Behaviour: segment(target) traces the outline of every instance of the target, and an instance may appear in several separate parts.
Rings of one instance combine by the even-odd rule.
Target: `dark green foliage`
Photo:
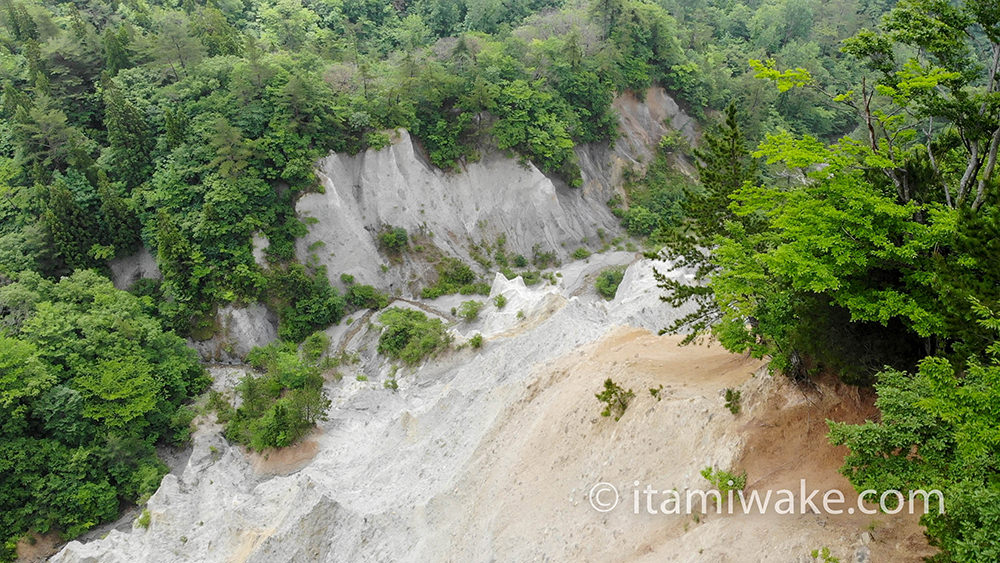
[[[613,416],[615,421],[620,420],[635,395],[631,389],[626,390],[618,385],[609,377],[604,383],[604,389],[599,393],[595,394],[596,399],[605,405],[600,416],[609,417]]]
[[[113,288],[110,282],[91,271],[80,271],[54,284],[25,272],[17,282],[0,288],[0,382],[0,524],[6,541],[29,531],[45,533],[53,528],[69,539],[99,523],[115,519],[121,502],[138,502],[154,492],[167,469],[157,458],[153,445],[178,443],[187,439],[193,412],[181,405],[209,383],[194,354],[177,335],[162,331],[159,322],[150,316],[151,302]]]
[[[623,279],[625,271],[625,267],[611,267],[601,271],[595,282],[595,286],[599,295],[608,300],[614,299],[617,292],[618,287]]]
[[[754,229],[754,216],[735,215],[730,205],[730,195],[742,185],[760,181],[758,161],[751,156],[746,137],[739,123],[735,104],[730,104],[726,111],[726,121],[704,135],[701,148],[696,151],[700,181],[700,191],[690,190],[682,201],[682,208],[686,221],[683,229],[668,236],[662,256],[676,267],[692,268],[695,273],[695,283],[668,278],[656,271],[658,283],[667,293],[661,298],[676,308],[692,300],[697,306],[695,311],[679,319],[666,330],[688,332],[688,341],[709,328],[718,315],[711,288],[705,283],[717,267],[707,247],[725,231],[727,223],[737,223],[744,229]]]
[[[286,269],[274,269],[269,276],[268,289],[272,304],[279,314],[279,337],[290,342],[299,342],[314,331],[339,322],[345,311],[345,299],[329,283],[324,268],[320,268],[313,272],[308,272],[301,264],[292,264]]]
[[[741,391],[726,387],[724,396],[726,408],[734,415],[738,414],[741,410],[741,406],[740,402],[741,398]]]
[[[377,237],[382,248],[389,252],[398,253],[407,247],[408,237],[406,230],[400,227],[386,227]]]
[[[652,236],[650,240],[660,244],[673,242],[676,229],[682,224],[685,214],[686,199],[698,193],[690,180],[676,170],[671,162],[669,150],[665,142],[669,137],[664,137],[657,148],[654,159],[641,178],[625,182],[629,206],[627,210],[620,209],[617,202],[613,202],[613,212],[622,219],[622,224],[631,236]],[[711,142],[711,133],[705,136],[706,143]]]
[[[341,279],[343,283],[347,286],[345,297],[347,303],[352,306],[359,309],[367,308],[372,309],[381,309],[387,306],[390,300],[389,296],[379,291],[371,285],[356,284],[353,277],[347,274],[342,274]]]
[[[220,420],[226,422],[225,434],[228,439],[244,444],[257,451],[269,448],[279,448],[292,445],[308,433],[318,421],[325,420],[330,403],[323,389],[324,380],[319,365],[318,342],[322,337],[308,340],[301,355],[292,343],[278,343],[252,350],[247,359],[260,373],[247,375],[239,384],[236,391],[241,400],[240,408],[234,409],[223,401],[219,413]]]
[[[70,268],[83,268],[95,265],[96,260],[90,255],[91,248],[98,243],[98,226],[93,215],[77,201],[76,196],[70,190],[64,180],[60,178],[50,186],[45,215],[46,224],[59,257]]]
[[[384,327],[379,339],[378,352],[411,365],[418,364],[427,357],[433,355],[447,347],[451,340],[441,319],[430,319],[422,312],[409,309],[391,308],[384,311],[379,317],[378,322]]]
[[[448,257],[441,260],[437,267],[438,279],[433,285],[423,288],[421,294],[423,298],[432,299],[444,295],[459,293],[463,295],[479,294],[488,295],[490,290],[489,285],[483,282],[478,282],[476,274],[468,265],[457,259]]]
[[[108,77],[102,82],[103,96],[105,108],[104,123],[107,133],[112,169],[129,190],[147,180],[152,170],[153,150],[155,146],[155,136],[146,116],[121,90],[120,86]]]

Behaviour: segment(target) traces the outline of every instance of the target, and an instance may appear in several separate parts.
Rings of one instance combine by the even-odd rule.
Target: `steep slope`
[[[266,459],[225,443],[216,424],[203,423],[196,434],[193,454],[183,472],[169,475],[148,504],[153,520],[148,530],[112,531],[105,539],[85,544],[72,542],[52,560],[60,562],[119,561],[528,561],[702,560],[702,552],[719,561],[796,560],[815,548],[829,546],[847,562],[855,552],[876,561],[904,561],[921,539],[912,519],[883,518],[873,536],[865,536],[869,520],[789,516],[655,516],[631,514],[627,504],[605,514],[589,507],[587,493],[595,482],[612,482],[625,494],[634,480],[660,487],[706,487],[698,472],[705,466],[752,470],[750,482],[773,480],[775,468],[794,466],[801,457],[816,457],[808,475],[840,486],[836,458],[819,436],[777,452],[763,464],[755,447],[782,437],[766,422],[802,401],[802,390],[759,371],[760,363],[729,354],[716,347],[676,347],[677,337],[658,337],[649,332],[667,319],[626,295],[607,303],[584,289],[586,271],[602,265],[580,263],[576,282],[527,289],[515,281],[494,284],[525,315],[520,319],[500,319],[504,312],[487,309],[482,327],[493,327],[483,349],[451,352],[412,372],[400,371],[397,393],[381,387],[391,366],[374,353],[377,326],[338,334],[362,360],[326,386],[335,400],[329,418],[303,447]],[[636,391],[636,397],[620,422],[601,417],[595,395],[606,376]],[[814,415],[862,416],[871,405],[841,401],[831,392]],[[724,407],[720,393],[726,386],[743,388],[745,414],[735,418]],[[648,261],[632,264],[627,275],[634,287],[654,291]],[[239,370],[218,372],[217,386],[231,385]],[[614,328],[615,318],[632,318],[632,327]],[[660,401],[646,391],[663,384]]]
[[[621,138],[612,149],[601,145],[576,147],[584,182],[582,188],[571,188],[542,172],[529,162],[520,162],[494,151],[487,151],[479,161],[466,164],[458,172],[445,172],[431,166],[412,137],[404,129],[393,132],[391,145],[355,155],[332,154],[319,161],[316,171],[324,192],[308,194],[298,199],[297,212],[309,225],[309,233],[297,242],[297,257],[304,262],[313,259],[327,267],[332,281],[338,285],[340,272],[353,274],[359,281],[406,296],[415,294],[420,283],[432,277],[433,268],[421,254],[389,258],[378,249],[377,235],[385,226],[402,227],[419,238],[419,244],[471,262],[471,246],[482,243],[493,245],[502,239],[508,251],[531,258],[535,249],[564,258],[581,246],[596,243],[599,229],[613,236],[620,231],[618,220],[610,213],[606,202],[620,189],[623,169],[643,166],[652,160],[652,151],[662,136],[675,129],[692,143],[696,135],[695,122],[687,116],[661,87],[649,88],[642,103],[631,94],[616,99]]]

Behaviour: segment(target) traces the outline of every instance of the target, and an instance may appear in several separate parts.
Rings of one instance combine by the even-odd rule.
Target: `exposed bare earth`
[[[852,561],[860,549],[862,559],[870,549],[871,561],[909,561],[928,551],[914,518],[880,516],[870,536],[864,536],[873,520],[870,516],[823,517],[816,515],[654,515],[633,513],[634,481],[660,489],[708,488],[698,471],[707,465],[749,473],[749,489],[799,489],[799,479],[806,479],[810,488],[842,490],[853,503],[853,489],[837,471],[844,454],[825,442],[825,417],[859,421],[872,411],[870,397],[839,398],[857,393],[844,388],[823,387],[806,392],[781,378],[773,378],[758,369],[761,363],[734,356],[716,347],[677,347],[677,337],[658,337],[644,330],[619,329],[592,346],[578,351],[542,369],[485,440],[454,494],[438,499],[455,517],[440,527],[451,534],[439,555],[451,560],[478,560],[477,554],[490,553],[508,561],[544,560],[567,561],[792,561],[808,557],[810,551],[827,545],[843,561]],[[636,392],[636,399],[619,422],[598,416],[594,394],[606,376]],[[610,482],[622,493],[622,505],[602,515],[590,506],[588,494],[593,483]],[[744,414],[735,417],[724,409],[720,390],[738,386],[744,389]],[[663,384],[659,402],[647,390]]]

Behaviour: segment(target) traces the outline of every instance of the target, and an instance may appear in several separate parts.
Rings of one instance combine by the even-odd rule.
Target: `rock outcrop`
[[[584,182],[582,188],[572,188],[545,174],[529,162],[519,162],[500,153],[487,151],[479,161],[465,164],[459,172],[445,172],[432,166],[406,130],[395,131],[390,146],[354,155],[332,154],[320,160],[316,170],[324,191],[301,196],[296,207],[299,216],[309,224],[309,233],[297,242],[297,257],[304,262],[313,259],[327,267],[331,281],[338,285],[341,272],[354,275],[357,280],[405,296],[413,295],[420,285],[433,277],[433,269],[422,255],[389,256],[378,247],[377,234],[387,226],[400,227],[419,237],[421,247],[433,247],[439,253],[472,262],[472,246],[479,244],[495,245],[498,239],[505,241],[505,249],[531,258],[535,249],[565,258],[578,247],[596,243],[599,230],[613,236],[620,231],[619,223],[607,207],[607,201],[621,189],[623,169],[648,164],[661,137],[674,129],[693,143],[697,134],[695,123],[661,87],[647,90],[644,102],[629,94],[616,100],[621,137],[612,148],[602,145],[579,146],[576,150]]]
[[[111,278],[116,288],[128,290],[138,279],[162,279],[162,275],[158,268],[156,258],[146,247],[141,247],[138,251],[131,255],[110,260]]]

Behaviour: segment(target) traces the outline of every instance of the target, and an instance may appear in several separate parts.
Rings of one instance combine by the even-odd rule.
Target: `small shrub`
[[[820,563],[840,563],[840,559],[832,556],[830,551],[828,547],[824,547],[817,550],[812,550],[811,555],[812,558]]]
[[[725,497],[729,491],[740,491],[744,490],[746,486],[747,476],[746,472],[736,475],[730,472],[722,470],[715,470],[711,467],[705,467],[700,473],[710,484]]]
[[[430,299],[449,294],[460,293],[467,295],[476,293],[483,294],[489,294],[489,285],[482,283],[477,283],[475,272],[466,264],[456,258],[445,258],[437,265],[438,279],[436,283],[423,289],[421,293],[423,298]]]
[[[494,304],[498,310],[502,310],[507,303],[507,299],[503,294],[499,294],[494,297]]]
[[[725,406],[734,415],[738,414],[741,410],[741,406],[740,402],[741,398],[741,391],[730,388],[725,388]]]
[[[581,260],[586,259],[590,257],[592,253],[588,249],[584,247],[578,247],[572,254],[573,259]]]
[[[466,322],[471,322],[477,319],[483,306],[482,302],[473,300],[469,300],[462,303],[458,310],[458,316]]]
[[[624,267],[613,267],[604,270],[599,274],[595,282],[595,286],[599,294],[607,300],[612,300],[616,296],[617,290],[624,276]]]
[[[378,310],[387,306],[390,300],[388,295],[378,291],[377,289],[370,285],[360,285],[356,284],[348,287],[345,297],[346,301],[353,306],[363,310],[365,308]]]
[[[469,342],[470,346],[474,349],[478,349],[482,347],[483,343],[483,335],[478,333],[471,338],[470,338]]]
[[[318,363],[320,359],[326,352],[330,344],[330,337],[324,332],[318,330],[305,339],[302,345],[302,355],[304,360],[309,363],[314,365]]]
[[[407,245],[408,239],[408,235],[406,230],[400,227],[395,227],[387,226],[378,236],[379,243],[387,252],[397,253],[401,252]]]
[[[522,279],[526,286],[532,286],[538,284],[541,280],[541,272],[537,271],[530,271],[522,273]]]
[[[514,267],[522,268],[527,267],[528,261],[526,257],[521,254],[519,254],[514,257],[513,262]]]
[[[540,269],[544,269],[558,262],[554,251],[541,251],[540,245],[536,244],[533,247],[533,257],[532,261],[535,266]]]
[[[418,363],[427,357],[447,347],[451,340],[440,319],[430,319],[422,312],[409,309],[391,308],[380,315],[379,321],[384,327],[378,343],[378,352],[411,365]]]
[[[144,508],[141,514],[136,521],[137,526],[144,529],[148,529],[151,523],[151,515],[148,508]]]
[[[605,404],[605,408],[602,410],[601,415],[607,417],[613,416],[616,422],[619,420],[626,410],[630,402],[635,397],[634,393],[631,389],[626,390],[615,383],[609,378],[604,381],[604,390],[594,395],[599,401]]]
[[[622,220],[627,232],[634,236],[642,236],[649,235],[660,226],[660,220],[656,213],[640,205],[635,205],[624,212]]]
[[[660,395],[663,389],[663,385],[661,384],[656,388],[649,388],[649,394],[659,402],[662,398]]]
[[[389,378],[384,381],[383,387],[390,390],[394,391],[398,391],[398,381],[394,378]]]

